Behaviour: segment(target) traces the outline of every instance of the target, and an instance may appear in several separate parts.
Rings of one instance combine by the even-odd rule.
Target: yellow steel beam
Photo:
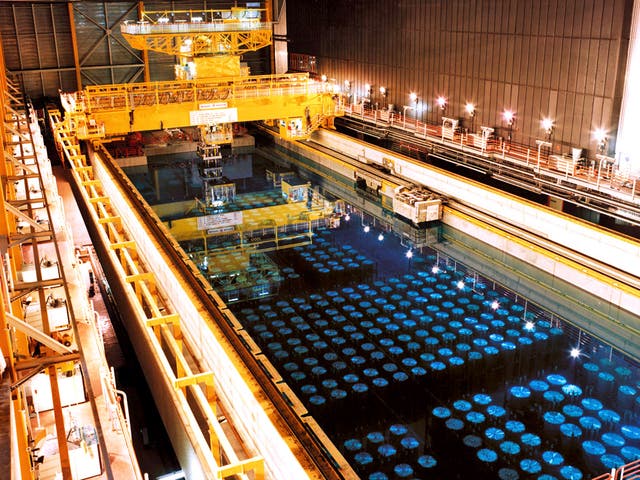
[[[121,217],[117,215],[113,215],[115,216],[111,216],[98,219],[98,223],[101,224],[113,223],[117,223],[121,222]]]
[[[153,274],[148,272],[143,272],[145,273],[139,273],[131,275],[128,275],[125,279],[125,281],[129,283],[140,282],[152,282],[156,279],[155,278]]]
[[[254,480],[264,480],[264,459],[261,457],[254,457],[254,458],[243,460],[236,463],[220,467],[217,474],[218,479],[224,479],[235,475],[246,474],[250,472],[254,472]]]
[[[307,74],[285,74],[245,77],[233,77],[188,81],[173,81],[87,87],[81,94],[70,95],[67,104],[75,109],[74,115],[86,115],[84,123],[95,123],[107,135],[120,135],[133,131],[139,131],[207,124],[283,119],[302,119],[305,131],[317,128],[325,118],[343,114],[343,107],[340,97],[327,90],[325,86],[310,79]],[[306,132],[297,132],[300,136]]]
[[[89,202],[94,204],[97,203],[110,203],[110,198],[106,196],[100,196],[98,197],[93,197],[89,199]]]
[[[154,317],[147,319],[145,323],[147,327],[151,327],[168,324],[174,324],[179,325],[180,321],[179,315],[175,314],[166,315],[162,316]]]
[[[149,58],[148,51],[147,49],[142,49],[142,54],[144,69],[143,73],[145,82],[150,82]],[[140,1],[138,4],[138,14],[139,18],[142,18],[144,14],[144,2]]]
[[[202,383],[209,385],[214,385],[214,379],[213,372],[201,372],[203,373],[193,374],[185,377],[177,378],[174,382],[174,387],[176,388],[183,389],[188,386],[196,385]]]
[[[112,243],[108,246],[111,250],[128,249],[135,249],[137,244],[133,241],[123,241],[121,242]]]
[[[68,5],[69,24],[71,35],[73,56],[74,58],[75,73],[76,79],[77,89],[80,90],[82,89],[81,67],[79,59],[77,37],[75,23],[74,6],[72,2],[68,2],[67,7]]]

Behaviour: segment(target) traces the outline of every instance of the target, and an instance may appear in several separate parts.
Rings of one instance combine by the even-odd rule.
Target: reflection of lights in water
[[[440,273],[438,272],[440,271],[438,266],[436,265],[437,266],[433,266],[431,271],[432,271],[433,275],[434,274]]]
[[[413,257],[413,252],[410,250],[408,250],[405,255],[406,255],[407,258],[410,259]]]
[[[457,286],[459,289],[463,289],[465,285],[464,282],[465,281],[460,280],[459,282],[458,280]]]
[[[365,233],[368,233],[370,230],[370,228],[367,224],[363,229]]]
[[[491,308],[494,310],[497,310],[500,306],[501,305],[497,302],[499,301],[494,300],[491,304]]]
[[[378,236],[378,240],[381,241],[383,241],[384,240],[384,236],[381,232]]]
[[[351,215],[347,214],[344,216],[344,220],[348,222],[350,220],[350,216]]]
[[[525,324],[525,330],[530,331],[532,331],[534,328],[534,323],[530,321],[527,321]]]
[[[574,348],[571,349],[570,354],[571,358],[578,358],[581,354],[581,352],[579,348],[574,347]]]

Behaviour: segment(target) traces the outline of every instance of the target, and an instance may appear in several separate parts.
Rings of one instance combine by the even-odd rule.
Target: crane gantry
[[[267,9],[233,7],[229,9],[144,11],[137,22],[126,22],[121,27],[122,34],[133,47],[143,50],[151,50],[176,56],[175,80],[168,81],[90,86],[79,92],[60,95],[71,127],[80,139],[100,138],[127,134],[131,132],[196,126],[201,133],[197,151],[205,163],[202,172],[207,206],[234,195],[222,177],[220,146],[232,142],[233,123],[266,120],[279,129],[279,134],[289,139],[305,139],[316,129],[344,112],[342,97],[325,82],[317,82],[306,73],[261,75],[253,77],[241,61],[241,54],[259,49],[272,44],[272,23]],[[229,194],[216,191],[219,185]]]

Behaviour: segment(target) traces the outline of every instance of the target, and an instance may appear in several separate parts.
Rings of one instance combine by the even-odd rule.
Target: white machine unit
[[[407,219],[417,225],[420,224],[440,220],[442,215],[442,199],[434,193],[422,188],[413,186],[409,187],[404,186],[400,186],[395,189],[393,201],[393,209],[394,213]]]

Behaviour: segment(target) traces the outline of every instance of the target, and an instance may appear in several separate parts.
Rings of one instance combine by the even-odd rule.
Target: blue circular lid
[[[499,342],[497,343],[504,341],[504,337],[502,335],[495,333],[493,333],[489,335],[490,340],[494,342]]]
[[[362,356],[356,355],[357,356],[352,356],[350,359],[351,363],[355,365],[363,365],[366,363],[366,359]]]
[[[527,458],[520,461],[520,468],[525,472],[531,474],[539,473],[542,469],[541,463],[534,459]]]
[[[519,475],[517,471],[513,469],[504,467],[498,471],[498,478],[501,480],[517,480],[519,479]]]
[[[471,423],[477,424],[481,423],[485,421],[485,415],[479,412],[473,411],[469,411],[471,412],[468,412],[465,418]]]
[[[602,421],[615,423],[619,422],[621,417],[620,416],[617,412],[613,411],[614,410],[603,409],[598,412],[598,415]]]
[[[506,454],[512,455],[516,455],[520,453],[521,449],[520,445],[518,443],[511,441],[505,441],[500,444],[500,450]]]
[[[399,371],[394,373],[393,374],[393,379],[397,382],[403,382],[409,379],[408,375],[405,372],[401,371]]]
[[[356,350],[352,347],[345,347],[347,348],[343,348],[342,351],[343,355],[348,357],[352,356],[356,354]]]
[[[301,386],[301,392],[306,395],[312,395],[317,393],[317,387],[314,385],[308,384]]]
[[[338,383],[335,379],[324,379],[322,382],[322,386],[327,389],[332,389],[337,387]]]
[[[640,448],[639,448],[632,446],[625,446],[621,448],[620,452],[623,457],[626,461],[631,462],[636,460],[640,460]]]
[[[352,386],[352,390],[357,393],[363,393],[367,391],[369,389],[367,385],[363,383],[357,383]]]
[[[587,362],[583,364],[583,369],[584,369],[591,372],[595,372],[599,371],[599,366],[596,364],[591,362]]]
[[[473,344],[477,347],[485,347],[489,344],[488,343],[484,338],[474,338],[473,340]]]
[[[373,459],[372,455],[367,452],[359,452],[355,454],[354,458],[356,462],[360,465],[368,465],[372,463]]]
[[[501,406],[497,405],[489,405],[487,408],[487,412],[489,416],[496,417],[501,417],[505,415],[506,414],[506,410]]]
[[[515,386],[511,387],[510,392],[515,398],[529,398],[531,394],[531,390],[528,387],[520,385]]]
[[[343,444],[346,450],[353,452],[358,451],[362,449],[363,445],[361,441],[355,438],[351,438],[346,440]]]
[[[321,340],[319,340],[313,343],[313,348],[319,350],[325,349],[329,346],[328,345],[325,341]]]
[[[473,401],[478,404],[481,405],[487,405],[491,403],[492,399],[489,395],[482,393],[478,393],[473,396]]]
[[[474,361],[481,360],[483,357],[481,353],[476,351],[470,351],[468,354],[468,358],[470,361]]]
[[[603,465],[606,470],[617,469],[625,464],[624,460],[620,456],[613,454],[605,454],[600,457],[600,459]]]
[[[432,413],[435,417],[440,418],[447,418],[451,416],[451,410],[446,407],[440,406],[439,407],[435,407],[432,411]]]
[[[319,395],[314,395],[310,397],[309,400],[313,405],[318,406],[323,405],[325,402],[326,404],[326,400],[323,396]]]
[[[562,375],[558,374],[548,374],[546,378],[547,382],[551,385],[558,386],[562,386],[566,384],[567,382],[566,378]]]
[[[380,361],[384,359],[385,357],[383,352],[377,350],[370,353],[370,358],[375,361]]]
[[[542,453],[542,457],[544,462],[548,463],[549,465],[556,466],[561,465],[564,461],[564,457],[558,452],[549,450]]]
[[[582,393],[582,388],[574,384],[568,384],[568,383],[562,386],[562,390],[564,394],[570,397],[577,397],[581,395]]]
[[[570,404],[566,404],[568,405],[563,406],[562,413],[568,417],[579,418],[583,415],[583,409],[576,405]]]
[[[488,346],[484,348],[484,350],[485,354],[490,355],[496,355],[499,353],[499,349],[493,346]]]
[[[603,405],[601,401],[595,398],[583,398],[581,402],[581,403],[585,410],[596,411],[600,411],[603,407]]]
[[[299,367],[298,366],[295,362],[288,362],[284,364],[283,367],[287,372],[292,372],[298,370]]]
[[[631,425],[623,425],[620,429],[621,434],[627,439],[632,440],[639,440],[640,438],[640,427]]]
[[[540,445],[541,443],[541,439],[538,435],[528,432],[524,433],[521,437],[521,441],[523,445],[526,445],[532,447],[536,447]]]
[[[296,381],[300,381],[306,378],[306,374],[304,372],[298,371],[294,371],[296,372],[292,372],[291,375],[292,379]]]
[[[458,410],[459,411],[466,412],[470,411],[472,407],[471,403],[465,400],[461,399],[456,401],[453,404],[454,409]]]
[[[424,362],[431,362],[435,359],[435,355],[431,353],[427,352],[425,352],[420,355],[420,360]]]
[[[368,476],[368,480],[388,480],[388,476],[384,473],[379,471],[377,471],[372,473]]]
[[[303,359],[303,363],[308,367],[317,365],[318,363],[318,359],[313,357],[307,357]]]
[[[621,435],[611,432],[606,432],[601,437],[602,442],[606,445],[615,448],[621,448],[625,443],[625,439]]]
[[[525,431],[525,427],[524,423],[521,422],[516,420],[508,420],[505,425],[505,429],[513,433],[521,433]]]
[[[463,443],[467,446],[471,448],[476,448],[476,449],[480,447],[482,443],[482,439],[479,436],[470,434],[466,435],[463,439]]]
[[[598,456],[604,454],[606,450],[605,446],[601,443],[597,441],[593,440],[588,440],[583,442],[582,443],[582,447],[586,454]]]
[[[618,392],[623,395],[634,396],[637,394],[637,390],[633,387],[629,385],[622,385],[618,388]]]
[[[398,478],[405,478],[411,476],[413,473],[413,469],[409,464],[403,463],[404,464],[399,464],[394,467],[394,472]]]
[[[491,463],[496,461],[498,457],[497,453],[493,450],[485,448],[481,448],[483,449],[479,449],[477,453],[477,457],[482,461],[487,463]]]
[[[363,374],[368,377],[375,377],[379,375],[379,373],[377,369],[373,368],[367,368],[363,370]]]
[[[375,444],[384,442],[384,434],[381,432],[377,431],[373,431],[373,432],[368,433],[366,437],[368,441]]]
[[[462,420],[455,418],[448,418],[445,423],[447,427],[451,430],[460,430],[464,427],[464,423]]]
[[[404,349],[402,347],[393,345],[395,346],[393,346],[389,347],[388,352],[393,356],[398,356],[404,353]]]
[[[403,366],[411,368],[417,365],[417,360],[413,358],[409,357],[405,357],[407,358],[403,358],[401,362]]]
[[[442,362],[438,361],[435,361],[430,364],[430,368],[435,371],[441,371],[445,369],[446,369],[446,365]]]
[[[449,363],[453,366],[461,366],[465,363],[463,358],[456,356],[452,356],[454,357],[449,358]]]
[[[373,385],[380,388],[388,386],[389,382],[383,377],[377,377],[372,380]]]
[[[582,427],[587,430],[598,430],[600,429],[602,425],[599,419],[589,416],[583,416],[583,417],[579,419],[579,422]]]
[[[598,374],[599,381],[600,380],[607,382],[612,382],[614,381],[614,377],[611,373],[603,371],[600,371]]]
[[[390,457],[396,454],[396,449],[393,445],[389,444],[381,444],[377,449],[378,454],[379,454],[383,457]]]
[[[349,373],[343,376],[343,380],[347,383],[357,383],[359,380],[359,376],[353,373]]]
[[[402,424],[393,424],[389,427],[389,431],[392,435],[397,436],[401,436],[405,435],[408,431],[408,427],[406,425]],[[441,408],[445,408],[443,407],[438,407]]]
[[[327,352],[323,354],[323,357],[326,361],[331,362],[337,360],[338,356],[335,352]]]
[[[485,430],[485,435],[488,439],[497,441],[501,441],[504,439],[505,435],[504,431],[498,428],[494,427],[489,428]]]
[[[419,440],[413,436],[409,435],[402,438],[400,442],[403,448],[411,450],[418,448],[420,444]]]
[[[559,425],[565,422],[565,417],[562,413],[555,411],[548,411],[544,413],[543,417],[545,421],[546,422],[550,424],[557,425]]]
[[[538,475],[537,480],[556,480],[558,479],[554,476],[549,474],[543,474],[539,476]]]
[[[415,376],[416,377],[420,377],[426,375],[427,372],[426,371],[423,367],[417,366],[411,368],[411,374]]]
[[[429,455],[420,455],[422,456],[418,457],[417,464],[426,469],[432,468],[436,466],[437,465],[437,461],[433,456]]]
[[[560,426],[560,430],[562,434],[563,435],[567,437],[580,437],[582,434],[582,430],[577,425],[570,423],[565,423]]]
[[[564,395],[558,391],[554,390],[548,390],[543,393],[543,395],[544,399],[552,403],[559,403],[563,401],[564,399]]]
[[[582,480],[583,476],[582,472],[577,468],[568,464],[567,466],[563,466],[560,470],[560,474],[563,479],[568,480]]]
[[[389,362],[387,363],[385,363],[382,368],[385,372],[391,373],[392,372],[396,372],[398,369],[397,365],[395,363]]]

